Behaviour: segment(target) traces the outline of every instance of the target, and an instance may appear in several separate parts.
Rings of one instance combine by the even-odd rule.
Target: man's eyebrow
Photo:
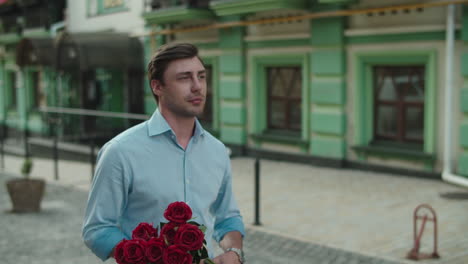
[[[180,72],[175,75],[179,76],[185,75],[189,75],[192,73],[189,71],[185,71],[187,72]],[[202,71],[198,71],[197,74],[207,73],[206,72],[206,70],[200,70]]]
[[[185,71],[187,72],[180,72],[175,75],[177,76],[189,75],[192,73],[189,71]]]

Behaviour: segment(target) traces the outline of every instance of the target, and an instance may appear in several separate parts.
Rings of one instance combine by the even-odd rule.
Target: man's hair
[[[187,43],[180,43],[176,44],[167,44],[160,47],[153,56],[151,60],[148,65],[147,69],[149,82],[151,87],[151,80],[157,80],[164,84],[164,74],[170,63],[175,60],[182,59],[186,59],[196,57],[203,63],[203,61],[199,58],[198,53],[197,47],[191,44]],[[158,100],[157,96],[153,92],[153,94],[157,102]]]

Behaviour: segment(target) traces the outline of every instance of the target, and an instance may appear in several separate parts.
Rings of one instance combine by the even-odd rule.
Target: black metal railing
[[[122,113],[70,108],[48,107],[38,109],[46,128],[47,132],[40,135],[31,136],[31,131],[27,128],[22,131],[23,142],[21,147],[16,146],[18,150],[22,152],[25,157],[33,156],[40,157],[48,157],[53,159],[54,169],[54,177],[57,181],[60,177],[58,163],[60,159],[74,159],[91,163],[91,178],[94,172],[96,153],[100,146],[119,133],[128,128],[149,118],[149,116],[144,114]],[[0,130],[0,162],[1,168],[5,168],[5,143],[8,138],[7,131],[6,120],[2,120]],[[82,126],[86,123],[87,127]]]
[[[63,146],[68,143],[75,143],[72,147],[71,151],[79,155],[86,155],[86,160],[79,159],[91,165],[90,177],[91,181],[94,175],[97,150],[106,142],[114,136],[117,131],[106,131],[98,133],[102,128],[94,125],[94,130],[85,131],[81,126],[83,120],[91,121],[95,123],[115,123],[116,120],[124,121],[126,126],[121,128],[122,131],[138,123],[148,119],[149,115],[142,114],[124,113],[91,110],[72,108],[48,107],[39,108],[39,110],[48,126],[48,133],[42,136],[42,145],[46,147],[49,151],[34,151],[33,145],[37,143],[38,139],[31,137],[30,131],[26,128],[23,132],[24,146],[24,157],[40,157],[46,155],[53,160],[53,174],[55,180],[59,180],[60,176],[59,166],[59,160],[66,159],[62,154],[68,149]],[[261,210],[261,191],[260,158],[257,156],[255,160],[254,167],[254,225],[262,225],[260,220]],[[5,169],[5,142],[8,137],[6,120],[1,120],[0,127],[0,168]],[[75,131],[75,133],[67,133],[70,131]]]

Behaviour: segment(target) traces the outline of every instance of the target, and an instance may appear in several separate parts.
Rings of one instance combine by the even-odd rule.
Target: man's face
[[[204,66],[197,57],[186,59],[181,59],[173,61],[168,65],[163,77],[164,81],[164,85],[160,84],[156,86],[160,89],[153,89],[159,97],[159,101],[160,107],[162,107],[176,116],[190,118],[200,115],[203,111],[205,103],[206,91],[206,74]]]

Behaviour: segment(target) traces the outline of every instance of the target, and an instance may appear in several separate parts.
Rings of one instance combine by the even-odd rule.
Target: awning
[[[106,68],[143,70],[143,49],[140,41],[136,38],[132,38],[125,34],[113,33],[78,33],[72,34],[68,33],[64,33],[57,39],[55,64],[56,70],[75,70],[84,71],[97,68]]]
[[[53,40],[50,38],[23,38],[17,46],[16,51],[16,64],[21,67],[32,65],[39,65],[52,66],[54,57],[54,53]]]

